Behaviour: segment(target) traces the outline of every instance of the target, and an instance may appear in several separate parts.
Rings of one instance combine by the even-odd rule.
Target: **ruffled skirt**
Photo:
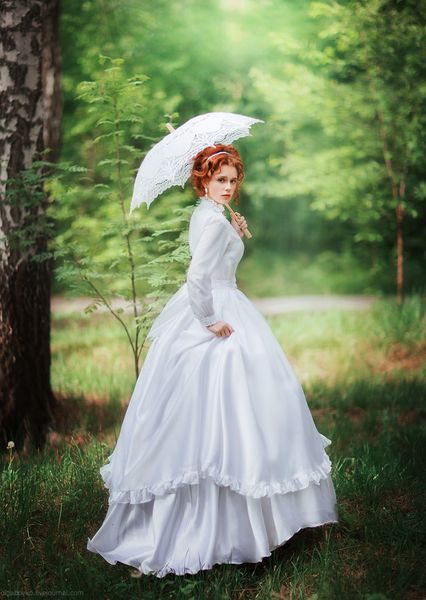
[[[228,338],[218,338],[195,320],[189,305],[186,284],[173,296],[153,325],[149,335],[153,340],[129,403],[115,449],[100,472],[109,493],[109,508],[103,524],[87,545],[88,550],[99,554],[112,565],[118,561],[154,575],[194,573],[220,563],[258,562],[302,528],[337,522],[336,498],[331,476],[331,462],[324,449],[332,442],[317,431],[300,384],[295,373],[261,313],[232,282],[221,282],[213,290],[215,312],[235,329]]]

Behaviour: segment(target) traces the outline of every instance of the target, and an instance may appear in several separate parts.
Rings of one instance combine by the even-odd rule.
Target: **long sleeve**
[[[203,229],[197,245],[193,253],[187,274],[187,286],[190,305],[196,317],[204,326],[208,326],[218,321],[219,319],[214,312],[212,291],[211,290],[211,276],[217,266],[223,258],[228,241],[226,223],[220,220],[213,220],[206,224]]]

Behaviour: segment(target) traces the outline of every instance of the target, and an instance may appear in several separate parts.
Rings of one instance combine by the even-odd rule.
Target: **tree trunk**
[[[396,284],[397,300],[398,304],[402,305],[404,298],[404,287],[405,283],[404,278],[404,238],[403,223],[405,214],[405,210],[402,202],[405,196],[405,182],[406,168],[403,160],[399,162],[404,166],[400,170],[400,176],[399,189],[397,178],[394,171],[394,166],[390,157],[388,141],[388,135],[385,123],[385,117],[383,111],[377,108],[377,114],[379,122],[379,133],[382,143],[382,151],[387,174],[390,183],[392,198],[395,204],[396,224]],[[373,97],[378,98],[375,82],[371,74],[371,68],[369,63],[367,63],[367,76],[369,83],[369,88]]]
[[[402,305],[404,298],[404,236],[403,227],[405,212],[404,206],[401,201],[403,201],[405,197],[405,180],[402,176],[399,187],[399,197],[400,201],[396,207],[396,222],[397,226],[396,237],[396,252],[397,272],[396,276],[397,298],[398,304]]]
[[[43,137],[44,147],[50,149],[46,157],[49,161],[55,162],[59,159],[60,139],[60,126],[62,111],[62,107],[60,85],[60,51],[58,37],[59,5],[59,0],[46,0],[42,3],[43,9],[43,33],[42,56],[42,77],[43,99]]]
[[[52,421],[55,399],[50,386],[50,300],[51,260],[33,260],[35,256],[48,250],[49,233],[46,227],[47,198],[43,192],[42,172],[32,167],[34,160],[42,158],[39,154],[48,144],[53,148],[49,159],[56,158],[58,151],[58,126],[61,113],[59,91],[59,57],[57,31],[58,0],[3,0],[1,9],[2,79],[0,94],[0,108],[4,124],[0,144],[1,158],[0,220],[0,442],[4,447],[8,441],[14,441],[16,449],[27,448],[32,444],[37,448],[42,447],[47,429]]]

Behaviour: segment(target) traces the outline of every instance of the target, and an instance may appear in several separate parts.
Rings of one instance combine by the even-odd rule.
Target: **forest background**
[[[0,502],[5,516],[0,523],[0,588],[4,593],[73,594],[89,598],[210,599],[413,600],[425,598],[425,459],[426,305],[424,295],[426,207],[425,163],[426,145],[426,4],[424,0],[223,0],[183,1],[104,0],[8,0],[3,3],[2,107],[6,124],[2,151],[7,177],[0,203],[0,436],[3,440],[0,469]],[[245,241],[245,254],[237,272],[238,286],[250,297],[350,293],[376,295],[370,310],[307,310],[297,296],[298,311],[267,316],[271,329],[297,372],[319,431],[334,441],[330,449],[340,523],[301,531],[257,565],[221,565],[195,576],[145,579],[123,564],[112,567],[99,557],[88,555],[86,543],[104,520],[109,498],[98,473],[114,446],[148,345],[144,342],[153,317],[184,278],[189,259],[187,240],[188,220],[197,198],[189,185],[164,192],[148,209],[143,205],[128,216],[134,176],[146,152],[165,135],[168,120],[176,127],[195,115],[212,111],[239,112],[265,120],[252,128],[252,136],[236,141],[247,169],[238,210],[246,216],[253,238]],[[55,308],[56,296],[78,296],[87,314]],[[44,155],[49,168],[41,170],[37,153],[51,144],[54,152]],[[117,295],[131,311],[111,307]],[[60,40],[55,34],[59,14]]]
[[[51,186],[58,241],[65,248],[80,243],[79,256],[96,257],[96,270],[111,273],[111,260],[122,253],[120,240],[111,232],[124,207],[129,207],[134,176],[146,151],[166,134],[165,123],[170,120],[176,126],[197,114],[216,110],[242,113],[263,119],[266,124],[254,126],[251,137],[236,142],[247,168],[238,210],[246,216],[253,234],[239,270],[241,288],[253,296],[308,293],[356,293],[395,294],[398,276],[400,293],[424,291],[426,226],[425,141],[426,60],[423,40],[424,26],[421,3],[372,1],[367,3],[258,0],[228,0],[142,3],[136,0],[92,0],[62,4],[60,25],[63,105],[61,161],[86,169],[81,174],[74,169]],[[155,229],[175,207],[192,206],[196,199],[189,183],[184,191],[174,187],[147,210],[143,204],[130,219],[139,226],[138,236]],[[55,279],[52,292],[60,293],[69,289],[66,273]],[[123,270],[118,263],[113,289],[118,292],[125,287]]]

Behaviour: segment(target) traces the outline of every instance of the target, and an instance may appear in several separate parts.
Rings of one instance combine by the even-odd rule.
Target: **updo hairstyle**
[[[244,177],[244,167],[240,156],[237,150],[231,145],[218,144],[215,146],[209,146],[201,151],[192,159],[193,165],[192,164],[191,180],[193,187],[199,197],[205,196],[205,182],[210,180],[214,173],[220,170],[223,164],[235,167],[237,172],[237,184],[233,200],[237,200],[236,204],[238,204],[239,193],[239,189]],[[210,159],[209,157],[218,152],[226,152],[230,154],[219,154]]]

